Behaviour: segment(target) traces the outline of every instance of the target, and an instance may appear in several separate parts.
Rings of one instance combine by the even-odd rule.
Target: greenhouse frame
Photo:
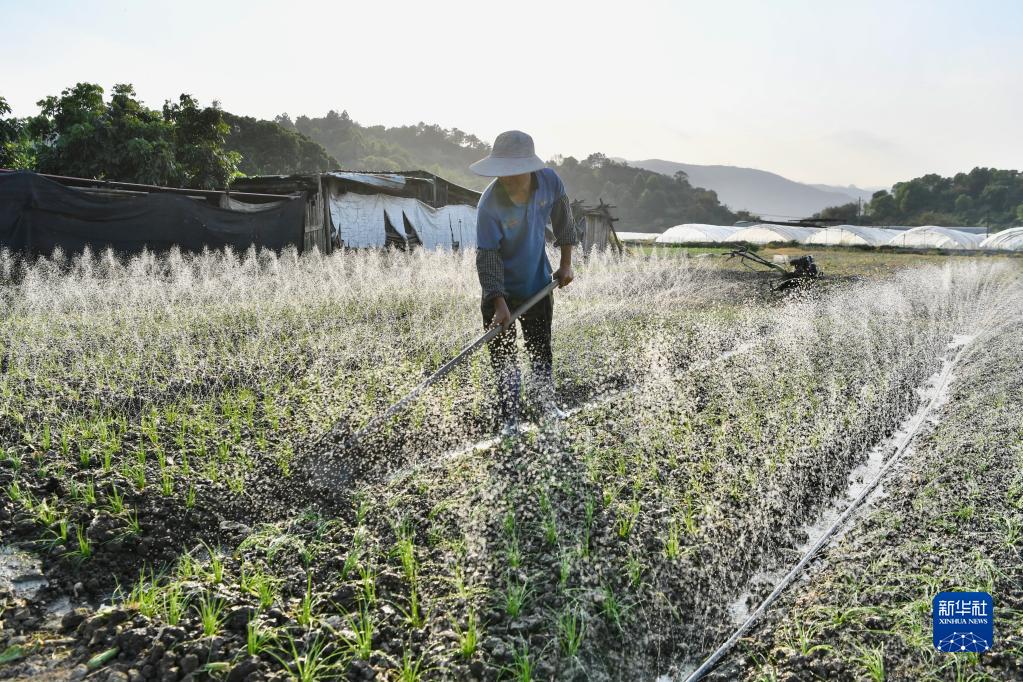
[[[718,243],[742,229],[734,226],[727,226],[693,223],[674,225],[654,240],[658,243],[670,244],[689,243]]]

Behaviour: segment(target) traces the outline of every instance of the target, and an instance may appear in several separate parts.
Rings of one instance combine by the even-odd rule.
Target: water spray
[[[509,329],[517,320],[537,303],[547,297],[561,283],[557,280],[553,280],[518,307],[512,314],[508,322],[502,325],[493,326],[460,351],[430,376],[385,410],[372,418],[358,431],[347,439],[345,443],[346,447],[354,444],[379,427],[422,394],[428,388],[446,376],[456,367],[469,357],[483,345]],[[336,431],[342,420],[338,420],[314,442],[311,447],[315,448],[327,437]]]
[[[861,505],[874,491],[891,468],[900,460],[932,413],[939,405],[952,378],[952,372],[964,354],[967,347],[975,336],[956,336],[949,347],[958,350],[953,357],[944,361],[944,365],[935,378],[935,390],[929,401],[907,422],[904,432],[897,434],[895,450],[873,478],[839,516],[804,554],[801,558],[775,586],[773,590],[731,635],[727,640],[701,662],[699,667],[685,677],[685,682],[697,682],[714,669],[718,664],[751,629],[781,595],[799,576],[812,559],[829,543]]]

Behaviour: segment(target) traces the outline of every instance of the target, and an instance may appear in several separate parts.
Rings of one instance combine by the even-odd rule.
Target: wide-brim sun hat
[[[470,170],[479,175],[489,177],[511,176],[533,172],[544,168],[545,164],[536,154],[533,139],[526,133],[514,130],[501,133],[496,139],[491,153],[486,157],[470,165]]]

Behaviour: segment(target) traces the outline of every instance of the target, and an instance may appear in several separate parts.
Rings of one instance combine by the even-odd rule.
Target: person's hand
[[[553,273],[553,278],[559,282],[559,289],[568,285],[574,280],[574,273],[571,267],[562,267]]]
[[[495,311],[491,321],[491,326],[494,327],[500,326],[505,327],[511,320],[511,313],[503,296],[494,299]]]

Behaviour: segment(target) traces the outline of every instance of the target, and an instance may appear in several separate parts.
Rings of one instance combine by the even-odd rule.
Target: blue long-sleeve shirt
[[[561,180],[553,169],[545,168],[532,174],[532,190],[528,201],[524,206],[513,203],[500,181],[496,180],[487,187],[480,199],[477,212],[477,268],[485,302],[500,296],[513,299],[527,298],[550,282],[553,271],[545,251],[545,227],[550,222],[557,246],[577,244],[577,237],[568,198]]]

